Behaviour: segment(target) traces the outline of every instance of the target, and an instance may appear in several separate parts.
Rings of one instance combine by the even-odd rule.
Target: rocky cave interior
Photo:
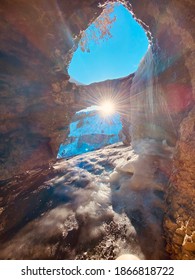
[[[1,69],[0,92],[0,155],[0,259],[115,259],[122,254],[133,254],[142,259],[195,259],[195,214],[194,210],[195,186],[195,113],[194,98],[195,68],[193,55],[195,47],[194,38],[194,1],[190,0],[149,1],[133,0],[120,1],[124,6],[129,9],[145,30],[151,45],[135,73],[123,78],[85,85],[77,85],[69,81],[68,66],[83,31],[100,15],[104,8],[106,0],[77,0],[73,1],[59,0],[0,0],[0,61]],[[121,113],[123,142],[110,145],[96,151],[68,159],[56,159],[59,146],[67,136],[72,118],[77,111],[91,105],[90,100],[101,96],[104,88],[109,88],[117,102],[124,109]],[[131,134],[128,130],[131,123]]]

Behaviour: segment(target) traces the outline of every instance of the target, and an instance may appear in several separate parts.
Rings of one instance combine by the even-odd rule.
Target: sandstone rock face
[[[0,60],[1,70],[0,93],[1,102],[0,107],[0,148],[1,152],[0,173],[0,178],[6,178],[55,159],[60,144],[66,136],[67,132],[63,130],[64,126],[69,125],[71,118],[75,111],[73,104],[76,103],[75,96],[76,90],[73,84],[68,83],[67,67],[70,57],[69,52],[73,47],[75,38],[81,30],[85,29],[92,19],[100,13],[102,9],[98,8],[98,1],[74,1],[70,2],[64,1],[24,1],[17,0],[11,1],[3,0],[0,4]]]
[[[135,96],[131,101],[132,110],[129,117],[134,126],[133,137],[135,140],[146,137],[158,139],[166,139],[174,146],[178,135],[179,125],[184,116],[186,111],[188,112],[194,105],[194,73],[194,67],[192,61],[192,51],[194,48],[193,32],[190,20],[190,1],[174,1],[164,2],[159,5],[154,1],[150,1],[144,5],[143,10],[139,8],[139,1],[131,1],[135,15],[143,21],[148,26],[152,36],[153,43],[145,57],[141,63],[133,79],[131,90],[131,95]]]
[[[170,185],[167,189],[168,205],[167,210],[168,212],[165,218],[165,232],[167,235],[167,249],[173,259],[195,259],[193,233],[195,229],[194,211],[195,191],[194,187],[195,183],[194,173],[195,169],[193,153],[195,145],[194,130],[194,104],[195,88],[194,83],[195,79],[194,64],[192,56],[195,48],[194,37],[194,32],[191,21],[194,16],[191,12],[192,1],[164,1],[160,4],[154,1],[150,1],[142,4],[142,10],[139,1],[130,1],[137,18],[141,19],[149,28],[152,38],[153,43],[151,47],[140,65],[132,81],[130,102],[132,110],[129,114],[129,120],[133,126],[132,137],[132,144],[136,143],[144,138],[153,138],[162,141],[166,139],[167,143],[175,148],[172,166],[172,174],[170,177]]]
[[[194,131],[195,123],[195,111],[194,109],[189,112],[186,118],[183,119],[180,126],[180,135],[177,142],[176,151],[173,162],[173,171],[170,180],[170,186],[168,194],[168,210],[164,225],[167,233],[168,239],[167,249],[168,251],[174,259],[195,259],[195,242],[194,238],[195,228],[195,182],[195,160],[194,156],[195,152],[195,129]]]
[[[1,152],[0,173],[1,179],[5,179],[29,169],[53,160],[56,156],[59,145],[65,137],[68,130],[63,130],[64,126],[68,126],[75,111],[85,106],[90,93],[91,100],[97,95],[95,91],[103,86],[96,84],[89,88],[97,89],[86,92],[85,88],[77,86],[68,82],[67,67],[72,53],[78,41],[80,31],[84,30],[91,21],[101,13],[102,9],[98,7],[98,2],[105,3],[105,1],[87,0],[64,1],[6,0],[1,0],[0,7],[0,55],[1,59],[0,104],[0,148]],[[192,23],[194,19],[194,1],[190,0],[149,1],[129,0],[126,5],[134,12],[136,17],[147,31],[152,44],[151,48],[144,59],[133,79],[125,81],[124,97],[131,96],[127,104],[131,104],[130,110],[126,107],[128,114],[129,121],[133,122],[133,142],[147,138],[153,138],[159,141],[166,140],[168,144],[175,147],[170,187],[166,189],[169,205],[165,225],[168,244],[167,249],[173,258],[194,258],[194,190],[194,155],[193,151],[195,143],[194,132],[194,118],[195,72],[193,52],[195,48],[194,39],[194,27]],[[123,86],[120,79],[111,84],[111,88]]]

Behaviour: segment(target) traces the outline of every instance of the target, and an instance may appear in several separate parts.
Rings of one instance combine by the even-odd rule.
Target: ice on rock
[[[117,165],[116,167],[116,171],[122,172],[133,173],[134,173],[135,169],[134,170],[134,165],[138,159],[138,155],[134,155],[130,158],[131,159],[127,161],[125,160],[122,161],[121,164]]]
[[[110,183],[117,182],[121,185],[120,186],[122,192],[129,189],[134,190],[145,190],[143,189],[163,190],[162,185],[158,182],[154,182],[154,176],[155,172],[159,169],[166,171],[166,166],[170,166],[169,164],[170,158],[172,155],[173,149],[168,147],[165,141],[158,141],[154,139],[143,139],[133,143],[134,149],[131,155],[129,160],[125,159],[124,158],[118,161],[116,166],[114,170],[110,175]],[[123,180],[121,175],[125,173],[132,175],[124,179]]]

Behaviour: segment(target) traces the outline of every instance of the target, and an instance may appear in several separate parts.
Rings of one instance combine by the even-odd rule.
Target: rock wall
[[[1,152],[0,171],[0,178],[5,179],[29,169],[55,159],[59,145],[65,137],[67,130],[63,128],[70,123],[71,117],[81,102],[82,97],[80,89],[68,82],[67,68],[72,52],[78,41],[80,31],[85,29],[90,22],[101,12],[103,8],[98,8],[98,3],[106,1],[87,0],[76,1],[1,0],[0,7],[0,59],[1,70],[0,93],[0,148]],[[151,1],[132,0],[125,3],[135,14],[148,33],[152,46],[133,80],[130,100],[131,106],[130,120],[134,122],[133,133],[133,141],[150,137],[160,141],[166,139],[168,144],[175,147],[170,187],[166,190],[169,205],[165,222],[165,229],[168,243],[167,249],[173,258],[194,258],[194,211],[193,202],[195,197],[193,171],[194,163],[192,149],[194,149],[194,98],[195,70],[193,58],[194,45],[194,29],[193,25],[195,4],[193,0],[180,0]],[[82,107],[86,102],[86,97],[84,93]],[[96,91],[91,91],[91,96],[96,96]],[[131,91],[128,86],[126,92]]]
[[[143,26],[147,25],[151,33],[151,47],[140,65],[133,79],[131,89],[131,111],[129,114],[129,119],[133,127],[133,132],[132,139],[135,146],[137,142],[144,138],[153,138],[163,142],[164,138],[168,144],[175,148],[173,156],[172,168],[169,185],[167,187],[167,212],[164,223],[165,233],[167,240],[167,250],[173,259],[195,259],[195,242],[194,238],[195,228],[195,215],[194,211],[195,191],[194,187],[195,183],[194,172],[195,168],[193,155],[195,146],[194,129],[195,125],[194,104],[195,89],[194,84],[195,75],[194,71],[193,52],[195,48],[194,37],[194,30],[192,24],[193,15],[192,10],[194,4],[190,1],[148,1],[142,5],[142,9],[139,1],[130,1],[136,16],[144,22]]]
[[[74,42],[79,40],[75,37],[79,35],[80,31],[85,29],[92,19],[96,17],[103,9],[97,7],[99,2],[94,0],[73,1],[33,0],[1,0],[0,5],[0,72],[1,76],[0,83],[0,151],[1,156],[0,165],[0,178],[5,179],[22,172],[55,159],[60,144],[66,136],[67,132],[64,127],[69,125],[72,116],[76,110],[73,105],[77,102],[75,95],[77,91],[74,86],[68,82],[67,66],[74,48]]]
[[[180,125],[179,138],[176,145],[176,150],[173,161],[173,167],[167,199],[168,205],[168,210],[164,225],[167,235],[167,251],[169,252],[173,259],[195,259],[195,215],[194,211],[195,207],[195,160],[194,156],[195,152],[195,109],[193,109],[182,121]]]

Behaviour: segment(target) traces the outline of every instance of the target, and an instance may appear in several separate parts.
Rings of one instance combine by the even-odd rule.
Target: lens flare
[[[115,104],[110,100],[105,100],[100,106],[100,110],[104,116],[108,116],[114,114],[116,110],[115,109]]]

